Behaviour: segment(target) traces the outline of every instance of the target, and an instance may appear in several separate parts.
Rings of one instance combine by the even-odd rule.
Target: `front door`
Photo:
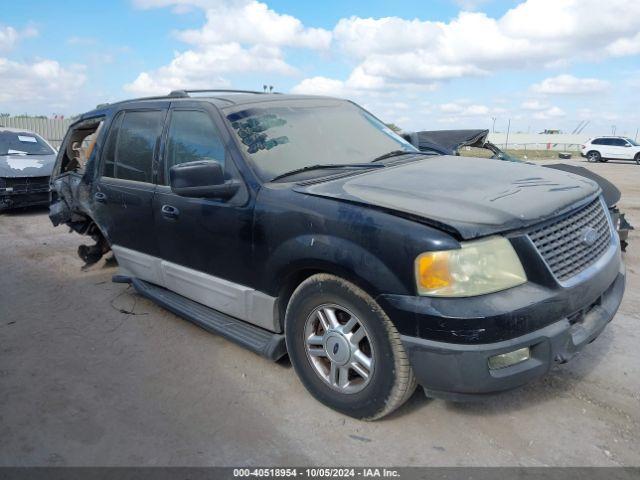
[[[618,159],[624,159],[627,152],[627,150],[624,146],[628,143],[625,140],[617,138],[612,138],[607,140],[609,140],[609,144],[607,148],[608,153],[607,158]]]
[[[271,328],[273,320],[273,304],[250,287],[254,280],[251,260],[253,200],[232,158],[228,132],[221,127],[217,111],[201,102],[190,104],[181,102],[171,108],[165,135],[163,162],[161,168],[161,178],[153,202],[153,210],[165,284],[171,290],[230,315]],[[213,160],[222,163],[226,178],[239,180],[242,185],[236,195],[228,200],[182,197],[173,193],[168,185],[169,171],[172,166],[199,160]],[[251,310],[259,306],[267,308],[256,316]]]

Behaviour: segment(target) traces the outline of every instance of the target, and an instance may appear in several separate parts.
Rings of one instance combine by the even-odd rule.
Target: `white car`
[[[603,136],[593,138],[581,146],[581,155],[591,162],[605,162],[611,159],[634,160],[640,165],[640,144],[633,140],[626,137]]]

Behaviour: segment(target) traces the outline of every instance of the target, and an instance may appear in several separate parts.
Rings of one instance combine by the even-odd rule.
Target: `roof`
[[[609,135],[608,135],[598,135],[591,138],[617,138],[626,139],[631,137],[629,136]]]
[[[87,112],[80,117],[80,120],[106,114],[115,107],[125,105],[129,103],[152,102],[164,101],[171,102],[192,101],[196,100],[207,101],[221,108],[239,105],[271,102],[273,101],[294,100],[317,99],[329,99],[338,100],[338,98],[325,96],[272,93],[246,91],[242,90],[180,90],[171,92],[169,95],[163,96],[146,97],[129,99],[111,103],[100,104],[94,110]],[[189,95],[193,93],[198,95]]]

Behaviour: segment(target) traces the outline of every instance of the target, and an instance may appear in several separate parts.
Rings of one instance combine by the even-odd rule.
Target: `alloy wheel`
[[[342,393],[351,394],[359,392],[367,386],[373,374],[375,366],[374,352],[367,330],[358,318],[346,308],[335,304],[325,304],[314,309],[308,317],[305,324],[304,333],[305,351],[315,373],[327,384],[333,389]]]

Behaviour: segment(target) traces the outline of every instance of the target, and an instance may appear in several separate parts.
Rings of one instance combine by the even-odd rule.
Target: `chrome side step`
[[[138,279],[117,275],[112,281],[120,283],[131,283],[139,294],[208,331],[219,335],[271,360],[276,361],[286,354],[286,347],[284,335],[270,332],[217,311],[169,290]]]

